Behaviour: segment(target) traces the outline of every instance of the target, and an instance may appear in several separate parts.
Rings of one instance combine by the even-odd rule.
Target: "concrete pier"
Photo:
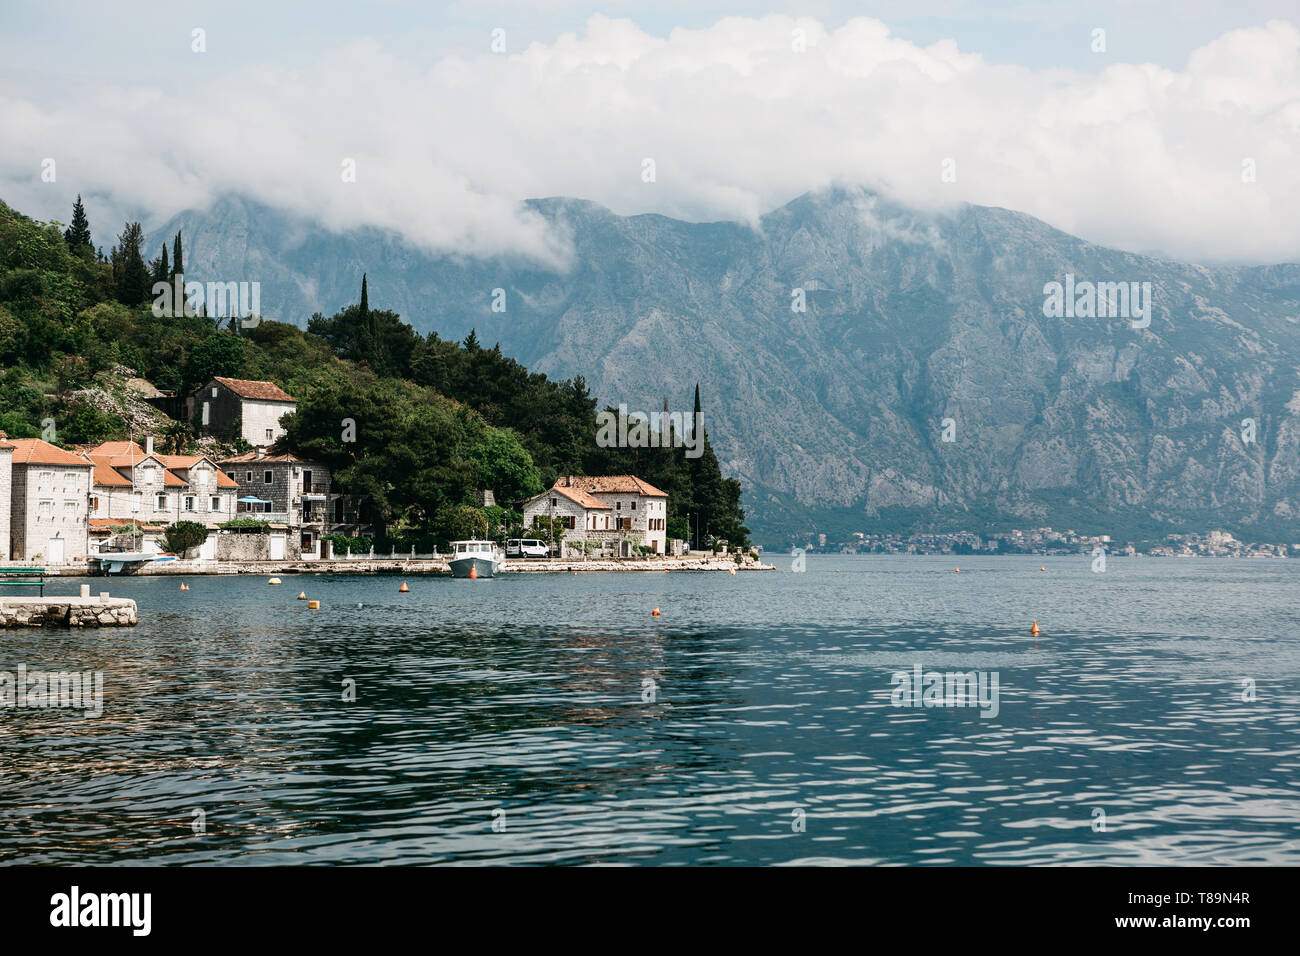
[[[133,599],[113,598],[106,591],[92,598],[89,585],[82,585],[80,596],[14,597],[0,595],[0,629],[31,627],[91,627],[132,626],[137,623],[137,605]]]

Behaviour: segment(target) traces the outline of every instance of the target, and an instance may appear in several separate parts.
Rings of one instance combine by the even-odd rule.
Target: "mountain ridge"
[[[297,217],[229,195],[206,211],[183,213],[150,237],[149,249],[181,228],[192,279],[261,279],[264,314],[301,324],[315,311],[332,312],[354,299],[362,272],[369,274],[372,303],[401,313],[417,330],[460,339],[472,329],[530,367],[556,377],[584,376],[601,402],[649,411],[703,383],[709,433],[725,471],[745,481],[757,540],[776,543],[860,516],[862,531],[887,520],[914,527],[1018,521],[1050,524],[1062,515],[1105,523],[1122,514],[1151,527],[1206,522],[1294,535],[1300,528],[1300,265],[1206,267],[1096,246],[1017,210],[965,205],[939,211],[914,210],[860,187],[840,187],[801,196],[761,217],[757,228],[731,222],[693,223],[655,214],[623,216],[589,201],[550,196],[527,205],[568,234],[574,253],[567,273],[518,261],[430,255],[375,229],[333,234]],[[1083,281],[1150,281],[1156,303],[1149,328],[1135,330],[1127,320],[1043,316],[1044,285],[1071,274]],[[1239,433],[1244,418],[1255,418],[1257,441],[1244,444]],[[505,290],[505,312],[491,311],[495,288]],[[954,441],[943,440],[943,420],[954,422]],[[794,511],[813,527],[789,528]],[[806,311],[791,310],[801,289]]]

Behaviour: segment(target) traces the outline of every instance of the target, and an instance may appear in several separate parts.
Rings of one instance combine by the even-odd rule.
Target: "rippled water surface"
[[[530,574],[475,581],[411,577],[406,595],[393,577],[285,576],[282,588],[248,576],[194,578],[187,593],[166,577],[92,582],[139,601],[142,624],[130,630],[0,632],[0,669],[103,670],[104,716],[89,720],[72,710],[0,710],[0,861],[17,863],[552,863],[757,864],[1300,863],[1300,561],[1112,559],[1102,575],[1081,558],[959,558],[887,557],[809,557],[807,572],[740,573]],[[894,707],[892,675],[922,669],[997,675],[999,712],[989,720],[975,707]],[[295,599],[300,588],[323,603],[317,612]],[[79,580],[61,579],[53,593],[74,593]],[[345,681],[355,681],[356,701],[344,701]]]

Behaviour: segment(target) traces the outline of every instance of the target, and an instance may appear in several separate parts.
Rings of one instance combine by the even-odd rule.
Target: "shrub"
[[[269,529],[270,524],[267,520],[250,517],[242,517],[219,524],[218,527],[223,530],[231,530],[249,532],[262,532]]]
[[[176,554],[182,554],[203,544],[208,535],[208,529],[202,524],[191,521],[180,521],[167,526],[164,532],[163,543],[167,551]]]

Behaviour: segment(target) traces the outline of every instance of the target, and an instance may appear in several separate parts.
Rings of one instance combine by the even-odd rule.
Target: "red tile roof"
[[[14,464],[42,464],[68,466],[91,467],[92,463],[84,458],[56,447],[40,439],[16,439],[9,443],[15,449],[12,460]]]
[[[92,480],[94,485],[107,487],[120,486],[130,487],[132,482],[112,467],[110,461],[107,457],[95,455],[86,455],[87,459],[93,464]]]
[[[201,461],[207,461],[212,464],[216,475],[216,486],[227,488],[237,488],[238,484],[221,471],[216,462],[204,455],[163,455],[162,459],[168,468],[178,471],[188,471]]]
[[[557,493],[590,510],[600,509],[610,510],[609,506],[586,492],[578,488],[556,485],[548,492],[543,495]]]
[[[263,454],[259,457],[258,453],[254,450],[220,460],[219,464],[223,466],[230,464],[255,464],[268,462],[275,463],[297,463],[305,461],[290,453]]]
[[[165,527],[165,523],[155,522],[148,522],[137,519],[113,518],[100,518],[90,517],[89,522],[90,531],[107,531],[115,527],[128,525],[139,528],[148,528],[161,529]]]
[[[268,381],[245,380],[215,376],[214,380],[243,398],[258,400],[296,402],[296,400],[277,385]]]
[[[611,475],[609,476],[568,476],[558,479],[555,487],[577,488],[592,494],[636,494],[653,497],[667,497],[666,493],[633,475]]]
[[[86,453],[92,457],[116,457],[133,455],[136,461],[145,456],[145,450],[137,443],[126,441],[114,441],[110,442],[104,442],[90,449]]]

